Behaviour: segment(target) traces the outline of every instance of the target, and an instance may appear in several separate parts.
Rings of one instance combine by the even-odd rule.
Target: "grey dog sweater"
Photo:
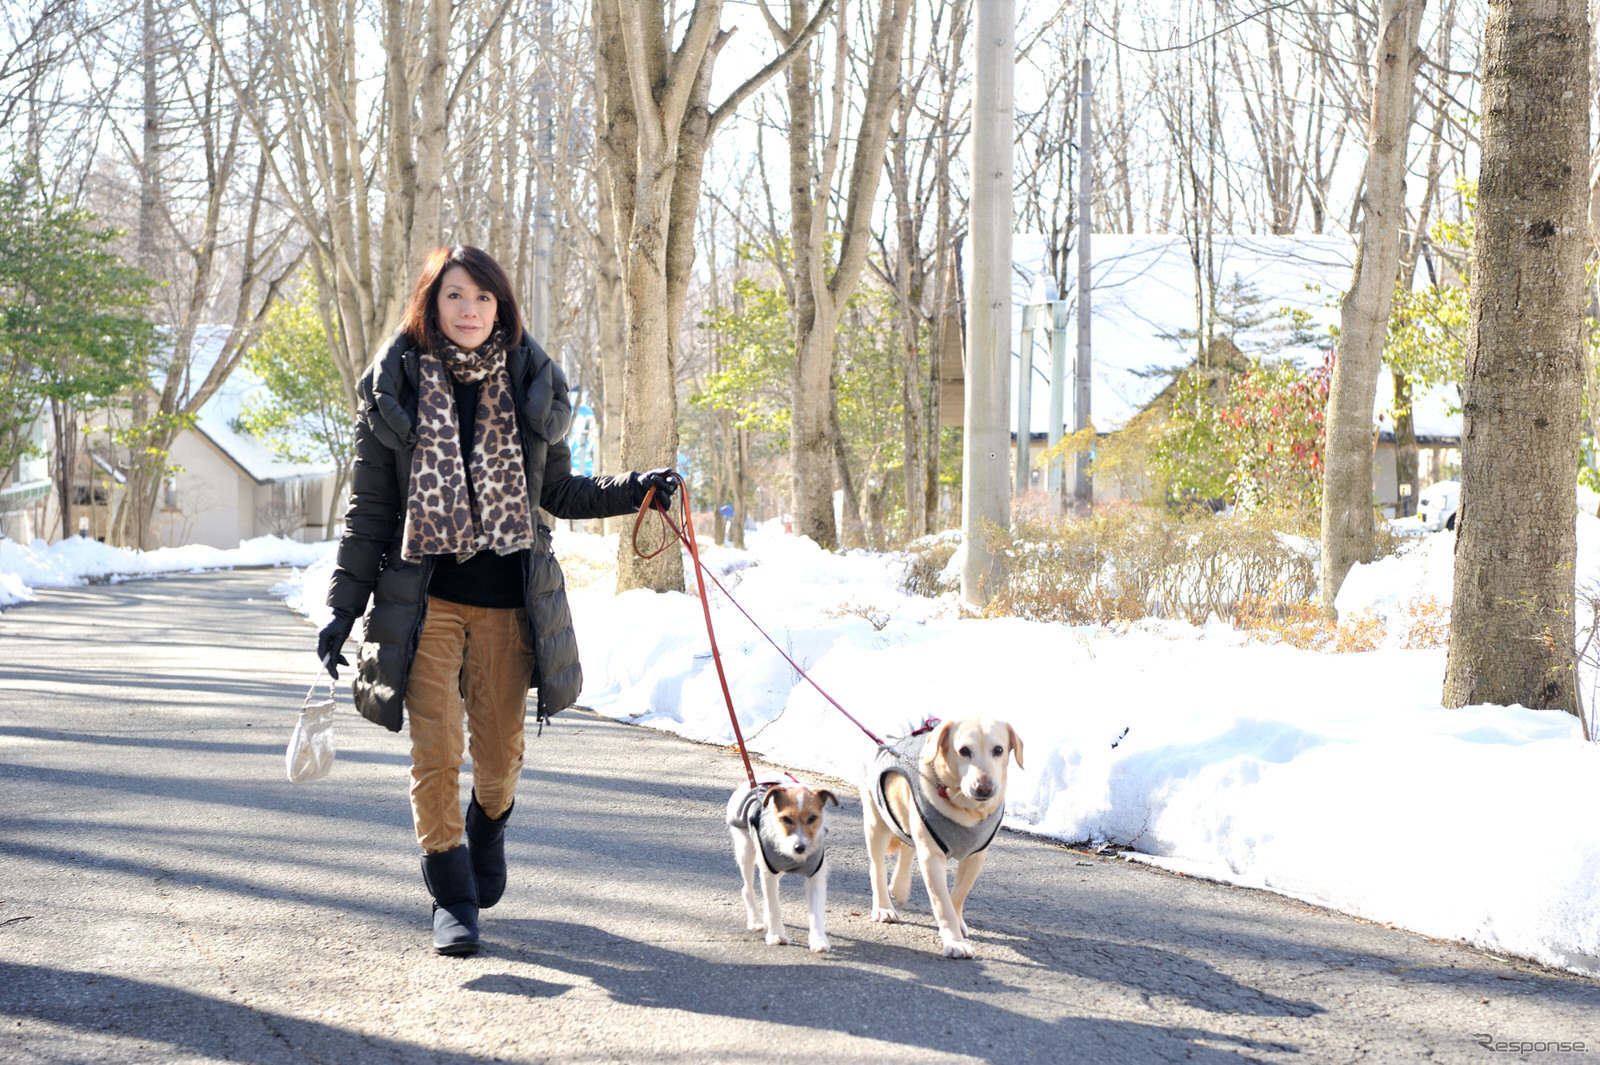
[[[776,785],[769,783],[761,783],[751,787],[747,786],[734,791],[728,804],[726,821],[731,828],[743,830],[755,829],[764,863],[773,874],[798,873],[807,878],[813,876],[821,867],[825,853],[820,843],[808,854],[800,858],[784,852],[780,844],[782,834],[774,818],[764,817],[764,803],[769,790]]]
[[[897,820],[887,801],[884,785],[890,775],[900,775],[908,781],[919,816],[935,842],[948,857],[958,861],[986,849],[996,835],[1004,813],[1003,805],[978,824],[969,826],[953,820],[936,808],[920,782],[922,777],[921,754],[930,732],[918,731],[889,746],[880,746],[873,760],[869,775],[872,802],[899,839],[909,844],[914,842],[907,828]]]

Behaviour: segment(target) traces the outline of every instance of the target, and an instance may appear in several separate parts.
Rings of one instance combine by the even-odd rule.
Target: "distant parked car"
[[[1460,485],[1458,480],[1451,479],[1435,483],[1424,490],[1419,497],[1417,517],[1421,525],[1429,531],[1455,530],[1459,503]]]

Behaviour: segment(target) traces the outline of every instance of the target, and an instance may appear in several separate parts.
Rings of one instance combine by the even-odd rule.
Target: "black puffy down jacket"
[[[393,340],[360,380],[351,496],[327,601],[336,614],[367,617],[353,680],[354,705],[366,718],[395,732],[401,728],[407,680],[424,618],[433,559],[411,564],[400,559],[404,509],[415,444],[419,351],[404,333]],[[645,490],[639,476],[601,477],[573,476],[566,436],[572,413],[564,373],[525,332],[519,345],[507,353],[507,367],[517,406],[530,498],[556,518],[602,518],[629,513],[641,503]],[[532,636],[538,715],[541,720],[571,705],[582,689],[582,672],[563,577],[551,548],[551,530],[540,520],[538,546],[523,553],[525,598]]]

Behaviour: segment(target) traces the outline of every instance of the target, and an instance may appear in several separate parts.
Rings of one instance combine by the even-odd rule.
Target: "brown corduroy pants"
[[[446,851],[462,842],[465,827],[459,776],[465,753],[471,752],[473,787],[479,803],[490,818],[498,818],[511,806],[524,760],[524,724],[533,663],[528,621],[524,609],[472,607],[429,596],[427,612],[405,692],[412,747],[410,798],[418,842],[427,853]]]

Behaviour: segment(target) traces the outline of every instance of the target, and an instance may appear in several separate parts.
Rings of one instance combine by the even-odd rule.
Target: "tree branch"
[[[730,93],[711,113],[708,134],[713,133],[727,117],[734,113],[742,102],[756,92],[807,48],[811,40],[818,34],[832,10],[834,0],[824,0],[808,24],[782,52],[748,80]]]

